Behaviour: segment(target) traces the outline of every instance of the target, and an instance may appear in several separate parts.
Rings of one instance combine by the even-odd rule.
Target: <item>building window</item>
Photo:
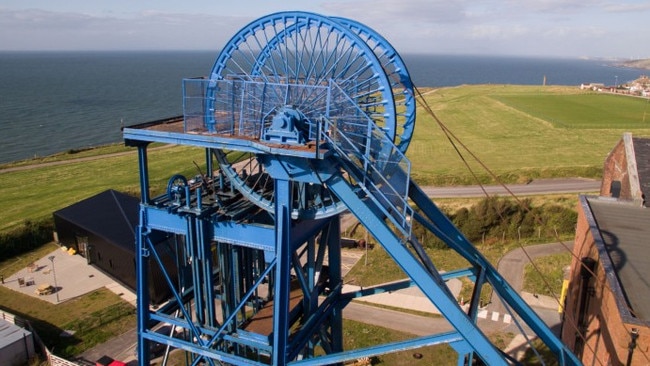
[[[619,181],[612,181],[610,185],[610,191],[611,197],[615,198],[619,198],[621,193],[621,182]]]

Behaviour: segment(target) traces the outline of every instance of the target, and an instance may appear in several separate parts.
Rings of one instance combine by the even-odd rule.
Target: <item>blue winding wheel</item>
[[[210,73],[210,81],[229,80],[257,81],[271,84],[318,85],[327,86],[331,80],[397,144],[398,148],[405,152],[412,134],[415,116],[415,106],[410,78],[403,63],[391,45],[374,31],[359,23],[341,18],[333,18],[306,12],[279,12],[258,19],[243,27],[223,48]],[[212,150],[221,168],[230,179],[233,185],[249,199],[265,210],[273,212],[272,180],[266,173],[261,159],[253,154],[244,155],[237,151]],[[328,217],[346,209],[324,187],[304,186],[297,185],[293,213],[293,217]],[[297,93],[285,102],[309,118],[335,114],[333,110],[325,111],[327,93],[324,87],[322,92]],[[216,82],[210,84],[206,93],[208,104],[205,110],[215,110]],[[215,125],[214,114],[206,113],[206,125]],[[273,89],[267,91],[272,98]]]
[[[188,184],[187,179],[183,175],[177,174],[171,177],[168,181],[167,190],[167,195],[170,200],[178,202],[185,196],[185,188]]]

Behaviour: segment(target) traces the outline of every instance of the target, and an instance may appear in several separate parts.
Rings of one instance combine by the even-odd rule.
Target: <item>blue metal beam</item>
[[[202,345],[193,343],[177,338],[170,338],[164,335],[151,331],[146,334],[147,340],[151,340],[161,344],[168,345],[172,347],[187,351],[193,354],[201,356],[208,361],[216,360],[233,365],[243,365],[268,366],[268,364],[251,360],[247,358],[238,356],[228,352],[216,350]],[[145,365],[140,361],[140,365]],[[145,366],[149,366],[148,362]]]
[[[366,287],[360,290],[346,293],[341,295],[341,299],[349,302],[352,299],[366,296],[395,291],[411,287],[416,286],[415,282],[410,279],[403,280],[372,286]],[[474,270],[470,268],[466,269],[462,269],[446,272],[441,274],[441,278],[445,281],[455,278],[467,277],[471,278],[474,274]]]
[[[302,350],[311,340],[314,334],[318,334],[318,330],[325,325],[335,326],[338,320],[336,314],[337,308],[341,306],[339,300],[339,294],[342,288],[342,284],[340,284],[331,290],[333,291],[324,298],[316,309],[312,309],[311,313],[304,314],[304,318],[301,328],[294,336],[289,348],[291,352],[288,359],[295,359]],[[341,339],[342,335],[339,331],[332,333],[333,343],[337,342]],[[328,348],[333,352],[341,352],[343,347],[334,347],[331,343]],[[326,324],[329,320],[330,324]]]
[[[212,240],[222,243],[226,243],[240,246],[268,251],[274,251],[275,247],[274,238],[274,227],[266,225],[257,225],[227,221],[212,222]],[[150,218],[148,227],[153,230],[157,230],[182,235],[187,235],[187,224],[184,216],[170,211],[165,207],[143,206],[146,215]],[[323,222],[314,222],[313,225],[323,225]]]
[[[463,337],[456,332],[451,332],[415,338],[410,340],[388,343],[376,346],[352,350],[339,353],[322,356],[292,362],[288,365],[295,366],[309,366],[332,365],[345,362],[378,355],[420,348],[424,347],[463,341]]]
[[[347,181],[341,177],[335,176],[327,182],[329,188],[349,207],[353,207],[352,212],[357,218],[372,234],[382,245],[404,272],[417,284],[420,289],[441,312],[450,323],[483,359],[488,365],[507,365],[500,353],[476,325],[466,315],[451,294],[441,278],[434,278],[412,254],[375,210],[364,201],[359,198],[352,189]]]
[[[148,311],[150,302],[148,289],[149,287],[149,280],[148,276],[149,270],[149,258],[148,247],[146,239],[147,231],[147,221],[144,211],[140,210],[140,222],[137,227],[136,238],[136,278],[138,293],[136,300],[138,351],[138,358],[140,366],[150,365],[149,342],[144,336],[149,325],[149,313]]]
[[[325,245],[328,249],[329,279],[331,296],[336,297],[340,297],[342,291],[343,279],[341,269],[342,265],[341,256],[341,228],[340,215],[332,218],[328,229],[321,238],[321,245]],[[343,306],[338,302],[330,312],[330,317],[329,322],[331,343],[329,346],[329,351],[335,353],[343,351],[344,342],[343,335]]]
[[[267,143],[246,139],[219,136],[214,134],[189,134],[181,132],[172,132],[148,129],[128,127],[123,129],[123,136],[125,140],[148,142],[156,142],[189,146],[211,149],[234,150],[253,153],[299,157],[306,159],[323,158],[325,155],[317,155],[315,150],[305,149],[293,149],[282,147],[282,145]],[[322,151],[324,154],[328,151]]]
[[[273,320],[273,339],[274,351],[272,355],[272,364],[278,366],[284,366],[289,361],[287,357],[288,350],[289,322],[289,315],[291,256],[292,251],[290,247],[291,239],[290,233],[291,231],[291,186],[290,181],[277,179],[274,181],[275,191],[275,249],[277,264],[276,262]]]
[[[472,265],[479,267],[485,272],[485,280],[492,285],[493,289],[515,312],[553,352],[558,358],[558,362],[562,365],[582,365],[578,359],[553,333],[542,320],[507,282],[498,272],[438,208],[415,183],[411,182],[409,189],[409,196],[415,204],[420,209],[424,216],[415,215],[416,220],[439,237],[448,245],[462,256]]]
[[[141,204],[145,204],[149,203],[150,197],[150,188],[149,183],[148,168],[147,149],[148,143],[142,143],[138,145],[138,153],[140,176],[140,184],[141,200]]]

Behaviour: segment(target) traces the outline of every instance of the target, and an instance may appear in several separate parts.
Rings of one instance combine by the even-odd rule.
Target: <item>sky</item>
[[[362,22],[382,35],[401,53],[483,55],[507,55],[545,57],[634,59],[650,57],[650,1],[646,0],[354,0],[282,0],[184,0],[0,0],[0,50],[219,50],[240,29],[251,21],[277,11],[298,10],[349,18]]]

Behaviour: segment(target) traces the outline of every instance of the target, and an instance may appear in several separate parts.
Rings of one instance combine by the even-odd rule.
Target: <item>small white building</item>
[[[10,322],[0,318],[0,365],[7,366],[19,366],[28,364],[30,360],[34,358],[35,354],[35,350],[33,336],[31,332]]]
[[[602,83],[583,83],[580,85],[580,89],[583,90],[588,89],[586,90],[591,90],[596,91],[601,90],[606,86]]]

